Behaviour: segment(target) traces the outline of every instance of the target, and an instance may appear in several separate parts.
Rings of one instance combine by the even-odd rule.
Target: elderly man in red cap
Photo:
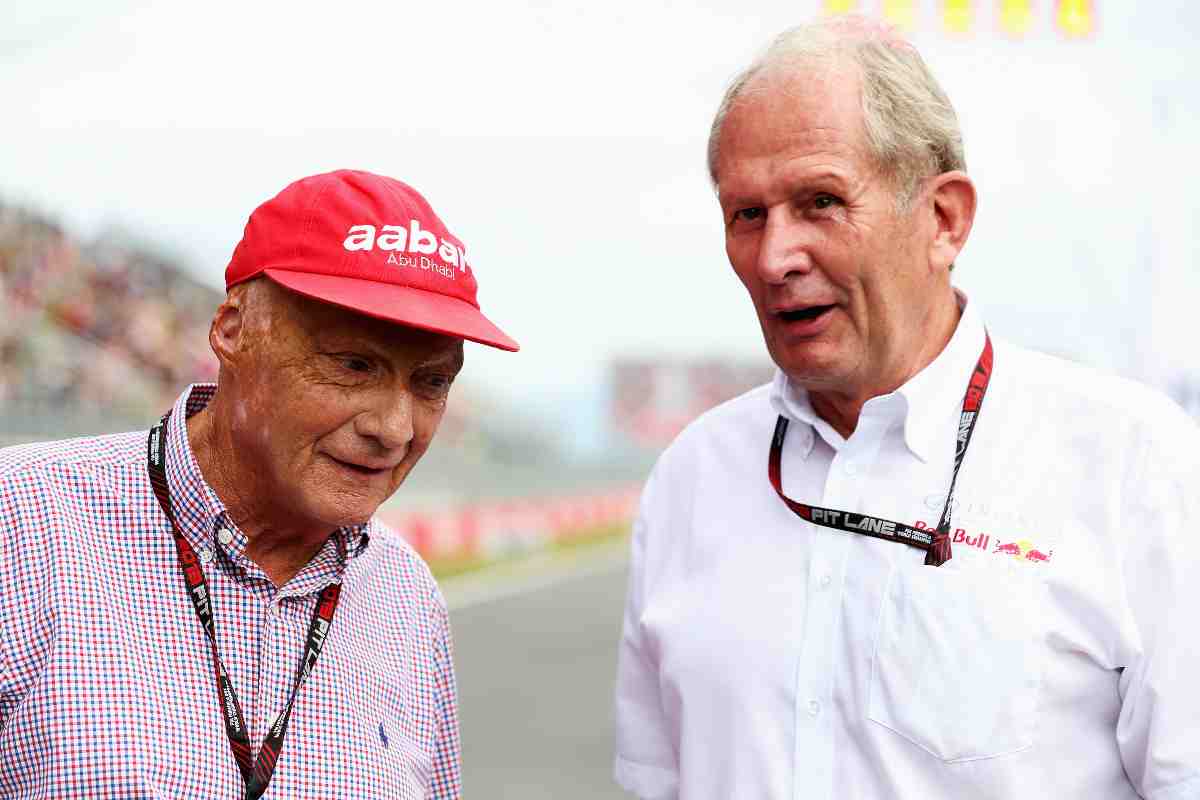
[[[220,363],[218,384],[189,387],[151,431],[24,446],[0,452],[0,795],[7,797],[322,797],[457,798],[461,795],[455,682],[446,606],[426,566],[400,537],[371,517],[423,455],[438,428],[452,382],[463,364],[463,339],[514,351],[518,345],[480,313],[470,254],[414,189],[399,181],[363,172],[339,171],[294,182],[252,214],[226,272],[227,295],[211,322],[210,343]]]

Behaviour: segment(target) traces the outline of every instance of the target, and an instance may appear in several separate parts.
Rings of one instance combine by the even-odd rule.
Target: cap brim
[[[466,301],[415,288],[348,277],[308,273],[268,267],[262,272],[279,284],[300,294],[377,318],[441,334],[457,337],[512,352],[520,350],[518,343],[499,329],[475,307]]]

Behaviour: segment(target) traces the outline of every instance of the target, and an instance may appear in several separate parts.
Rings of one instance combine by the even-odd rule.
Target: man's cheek
[[[409,443],[408,450],[402,462],[402,465],[407,464],[409,469],[422,457],[428,448],[431,442],[431,437],[427,436],[414,436],[414,439]]]

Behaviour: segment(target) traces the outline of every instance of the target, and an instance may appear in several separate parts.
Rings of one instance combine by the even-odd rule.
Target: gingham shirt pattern
[[[184,589],[169,524],[154,495],[146,472],[146,431],[0,449],[0,798],[239,798],[245,791],[223,727],[209,647]],[[455,680],[447,608],[425,565],[396,533],[377,522],[338,530],[306,568],[278,590],[244,552],[247,542],[199,471],[187,440],[185,418],[209,402],[215,387],[201,383],[184,392],[175,405],[168,429],[167,474],[180,528],[200,556],[210,589],[219,651],[240,699],[255,753],[271,722],[286,703],[319,590],[341,576],[343,593],[324,650],[298,695],[287,735],[265,798],[459,798],[461,793]]]

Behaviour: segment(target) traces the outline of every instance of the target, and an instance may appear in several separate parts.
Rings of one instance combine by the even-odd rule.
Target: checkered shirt
[[[184,589],[169,522],[158,505],[147,475],[145,431],[0,449],[0,798],[240,798],[245,790],[223,726],[208,643]],[[300,692],[266,798],[460,798],[461,793],[456,693],[447,610],[428,568],[398,535],[378,522],[338,529],[312,561],[280,589],[245,554],[246,539],[203,478],[187,441],[185,418],[207,405],[216,387],[198,383],[178,398],[168,428],[167,475],[180,528],[200,557],[211,592],[219,651],[240,699],[254,752],[288,698],[318,592],[340,576],[343,592],[324,650]]]

